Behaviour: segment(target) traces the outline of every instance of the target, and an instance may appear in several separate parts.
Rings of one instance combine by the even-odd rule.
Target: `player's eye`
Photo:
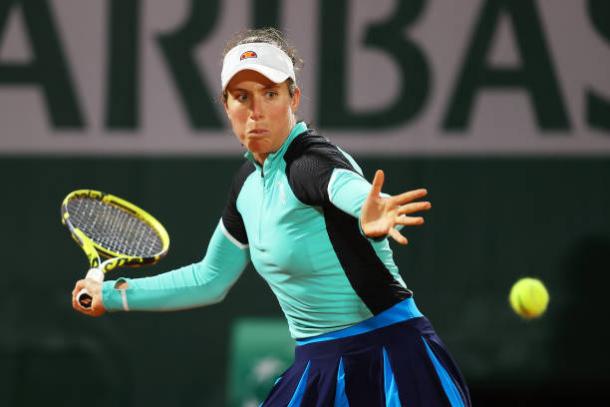
[[[270,99],[274,98],[278,96],[278,92],[276,91],[267,91],[266,93],[266,97]]]
[[[248,99],[248,95],[245,93],[239,93],[234,96],[234,97],[237,101],[242,102],[244,102]]]

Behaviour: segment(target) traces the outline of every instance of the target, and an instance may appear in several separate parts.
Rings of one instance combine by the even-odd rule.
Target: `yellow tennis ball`
[[[549,302],[549,294],[543,283],[538,279],[526,277],[519,280],[512,286],[509,298],[511,306],[517,314],[526,319],[531,319],[539,317],[545,312]]]

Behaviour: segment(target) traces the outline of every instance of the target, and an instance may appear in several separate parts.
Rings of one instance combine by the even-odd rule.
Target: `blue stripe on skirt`
[[[447,372],[443,366],[438,360],[427,343],[425,339],[421,338],[426,347],[427,352],[433,364],[441,382],[443,388],[449,400],[452,407],[464,407],[464,404],[460,394],[452,380],[450,375]]]
[[[386,407],[401,407],[400,399],[398,393],[397,386],[386,349],[383,347],[384,374],[384,388],[386,403]]]
[[[346,396],[345,391],[345,376],[343,362],[342,358],[340,358],[337,376],[337,381],[335,395],[334,403],[334,407],[349,407],[349,403]]]
[[[292,398],[289,403],[287,407],[300,407],[302,399],[305,392],[306,385],[311,362],[308,362],[304,372],[301,377]]]
[[[353,327],[317,337],[315,341],[308,341],[296,347],[294,364],[283,374],[263,403],[262,407],[291,406],[307,407],[311,406],[370,407],[382,406],[437,407],[471,406],[468,390],[458,368],[428,320],[417,311],[412,297],[383,313]],[[351,330],[358,333],[346,336],[344,331]],[[390,320],[395,320],[390,325],[386,322]]]

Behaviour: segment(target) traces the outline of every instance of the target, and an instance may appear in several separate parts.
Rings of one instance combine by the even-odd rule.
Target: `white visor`
[[[223,92],[232,78],[239,72],[243,70],[253,70],[263,75],[275,83],[280,83],[290,78],[296,81],[293,64],[289,56],[283,51],[274,45],[266,43],[247,43],[238,45],[230,50],[226,55],[224,59],[221,75],[222,88]]]

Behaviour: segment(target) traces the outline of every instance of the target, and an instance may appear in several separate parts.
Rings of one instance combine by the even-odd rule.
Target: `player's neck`
[[[257,163],[258,162],[262,167],[264,164],[264,162],[267,157],[270,153],[252,153],[253,157]]]

